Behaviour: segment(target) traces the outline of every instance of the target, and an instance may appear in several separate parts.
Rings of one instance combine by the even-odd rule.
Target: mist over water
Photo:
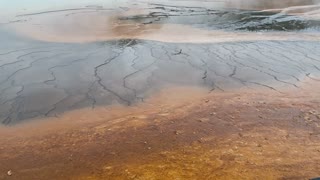
[[[7,11],[12,11],[16,13],[10,15],[7,19],[1,20],[4,27],[20,35],[43,41],[66,42],[86,42],[126,38],[133,38],[177,42],[190,42],[191,40],[195,42],[215,42],[228,41],[232,40],[230,36],[235,40],[245,36],[234,33],[236,31],[248,33],[249,32],[296,32],[300,31],[309,32],[320,32],[320,14],[318,1],[310,0],[301,1],[295,0],[286,0],[282,1],[270,0],[234,0],[216,1],[191,0],[186,1],[170,0],[127,1],[129,0],[113,1],[90,1],[86,0],[76,1],[65,1],[59,0],[48,3],[41,2],[37,3],[39,0],[33,0],[28,3],[6,2],[2,2],[1,7],[8,7]],[[286,37],[282,34],[273,35],[269,33],[262,36],[256,37],[256,34],[250,34],[248,39],[274,39]],[[196,38],[186,38],[179,33],[181,29],[189,29],[185,34]],[[298,36],[292,35],[289,39],[293,36],[303,39],[303,33]],[[12,4],[19,4],[17,7]],[[271,35],[275,37],[268,38]]]
[[[293,6],[299,6],[314,5],[320,2],[318,1],[320,0],[226,0],[226,7],[230,7],[242,9],[274,9],[285,8]]]
[[[44,10],[50,10],[62,8],[72,8],[91,5],[103,6],[106,8],[116,8],[130,4],[137,4],[141,5],[151,3],[164,4],[168,4],[180,6],[197,6],[199,7],[204,6],[208,8],[218,9],[221,8],[227,8],[250,9],[272,9],[285,8],[293,6],[300,6],[313,5],[318,4],[320,0],[218,0],[220,1],[214,0],[154,0],[108,0],[104,1],[98,0],[67,0],[69,1],[61,0],[30,0],[26,1],[16,0],[7,1],[5,0],[0,1],[0,6],[1,14],[10,13],[17,13],[37,11]]]

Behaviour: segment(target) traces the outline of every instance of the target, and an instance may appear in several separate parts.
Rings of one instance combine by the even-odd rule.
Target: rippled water
[[[208,88],[208,90],[220,90],[224,91],[229,89],[256,86],[277,90],[278,84],[296,87],[303,77],[317,74],[319,67],[317,59],[319,55],[317,51],[320,32],[319,6],[309,0],[304,3],[292,1],[291,4],[286,4],[273,2],[257,4],[240,3],[235,1],[212,2],[208,1],[71,1],[36,1],[19,3],[15,1],[3,2],[0,7],[7,10],[0,13],[7,15],[0,26],[2,40],[0,54],[1,112],[0,116],[5,125],[31,118],[54,116],[63,112],[79,108],[111,105],[117,103],[129,105],[142,101],[156,91],[169,85],[194,85]],[[311,64],[304,64],[298,61],[306,57]],[[296,54],[287,53],[296,48]],[[262,5],[270,9],[261,8]],[[260,59],[256,63],[253,59]],[[289,5],[300,5],[293,7]]]

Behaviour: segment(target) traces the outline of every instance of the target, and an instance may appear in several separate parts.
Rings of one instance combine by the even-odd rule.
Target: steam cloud
[[[284,8],[294,6],[299,6],[314,5],[320,3],[320,0],[227,0],[226,2],[226,6],[228,7],[246,9],[273,9]]]

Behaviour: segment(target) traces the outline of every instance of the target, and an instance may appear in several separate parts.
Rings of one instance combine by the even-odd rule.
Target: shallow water
[[[276,91],[283,87],[299,88],[297,83],[307,76],[317,76],[320,68],[319,61],[319,20],[306,18],[300,14],[282,13],[290,8],[280,12],[255,10],[227,9],[227,4],[214,6],[215,2],[209,7],[194,6],[194,0],[182,6],[180,2],[162,1],[160,2],[118,2],[112,6],[104,4],[88,4],[64,5],[66,8],[53,8],[49,10],[44,7],[18,14],[1,26],[2,41],[0,54],[1,58],[1,96],[1,121],[5,124],[13,124],[27,119],[57,116],[61,113],[79,108],[100,106],[116,104],[131,105],[142,102],[160,89],[172,86],[190,85],[207,88],[208,91],[226,91],[241,88],[264,88]],[[318,7],[314,4],[312,10]]]

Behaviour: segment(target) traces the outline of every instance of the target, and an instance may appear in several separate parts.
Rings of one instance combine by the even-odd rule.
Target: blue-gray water
[[[205,87],[209,91],[227,91],[239,88],[263,88],[280,92],[282,87],[299,88],[299,84],[304,78],[317,76],[320,70],[319,57],[320,22],[317,18],[317,5],[298,8],[273,11],[235,9],[233,3],[190,1],[183,3],[179,1],[67,1],[33,1],[25,2],[9,1],[1,1],[2,14],[6,15],[0,26],[0,119],[3,124],[13,124],[23,120],[35,118],[56,116],[66,111],[87,107],[92,108],[116,103],[131,105],[142,102],[155,92],[165,87],[190,85]]]

